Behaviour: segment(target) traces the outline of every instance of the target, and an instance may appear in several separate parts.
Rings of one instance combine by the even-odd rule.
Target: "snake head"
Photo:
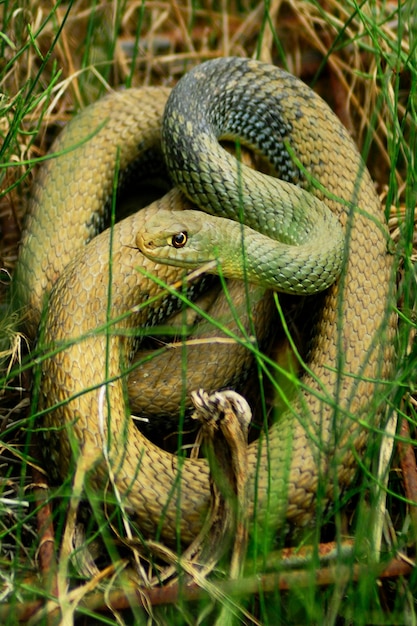
[[[218,219],[195,210],[173,211],[149,208],[143,210],[144,220],[144,228],[136,235],[136,244],[139,250],[147,257],[153,261],[191,269],[197,268],[206,263],[219,260],[219,247],[217,243],[218,236],[214,237],[215,233],[213,221]]]

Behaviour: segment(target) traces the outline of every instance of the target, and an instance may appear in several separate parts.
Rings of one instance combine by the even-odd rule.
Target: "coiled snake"
[[[126,406],[124,382],[120,374],[129,363],[131,346],[128,330],[157,319],[160,289],[149,273],[172,285],[184,271],[150,261],[139,252],[136,242],[151,255],[160,225],[164,242],[180,235],[174,250],[184,253],[192,228],[175,214],[173,230],[162,230],[168,210],[209,203],[208,211],[232,218],[232,205],[254,229],[273,234],[282,224],[284,247],[295,260],[305,244],[290,224],[292,217],[307,234],[315,229],[315,218],[304,218],[299,203],[309,205],[330,226],[318,247],[325,255],[334,253],[335,272],[318,287],[323,289],[333,282],[343,262],[342,276],[325,293],[298,394],[261,437],[248,447],[253,517],[265,527],[278,528],[285,518],[295,524],[306,524],[314,514],[314,499],[319,486],[325,500],[332,497],[336,484],[342,488],[353,479],[356,455],[361,453],[380,412],[378,389],[391,370],[393,319],[389,312],[392,261],[387,252],[387,236],[380,204],[368,173],[349,136],[326,104],[299,80],[277,68],[251,60],[228,58],[205,63],[184,77],[170,99],[164,127],[165,157],[175,182],[192,198],[190,203],[175,188],[152,207],[127,218],[93,239],[112,195],[116,174],[122,177],[138,161],[147,172],[160,157],[161,121],[169,91],[158,87],[115,93],[86,109],[67,125],[52,149],[56,156],[44,165],[35,183],[15,278],[17,297],[26,306],[28,331],[34,333],[42,317],[39,346],[53,348],[42,361],[39,406],[49,434],[52,462],[64,478],[76,462],[83,461],[93,485],[104,491],[110,477],[126,507],[146,535],[159,531],[170,541],[178,533],[185,544],[198,534],[209,498],[208,468],[204,460],[181,459],[153,445],[136,427]],[[220,139],[236,139],[263,152],[281,181],[238,166],[214,146],[207,127]],[[289,278],[284,261],[279,271],[272,267],[267,284],[275,286],[277,272],[285,276],[284,291],[309,289],[309,275],[316,273],[313,265],[301,280]],[[272,250],[265,253],[255,244],[254,275],[261,257],[270,266],[278,258]],[[237,224],[245,251],[236,258],[250,258],[249,236]],[[213,246],[227,274],[227,265],[221,254],[229,234]],[[308,245],[295,275],[308,263],[313,249]],[[158,217],[145,225],[144,216],[156,214],[165,216],[158,225]],[[328,272],[319,260],[318,279]],[[279,221],[272,217],[272,206],[278,206]],[[252,201],[263,203],[253,212]]]

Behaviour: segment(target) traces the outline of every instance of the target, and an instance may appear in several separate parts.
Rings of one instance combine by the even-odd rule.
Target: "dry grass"
[[[176,2],[134,0],[51,2],[38,0],[14,2],[4,2],[0,62],[0,131],[2,139],[0,214],[0,265],[3,279],[0,286],[0,415],[2,434],[0,441],[0,597],[11,604],[24,599],[27,613],[22,612],[22,622],[31,614],[29,602],[53,591],[39,570],[38,549],[39,518],[36,514],[41,505],[42,489],[33,491],[33,482],[43,477],[31,471],[32,457],[25,430],[29,404],[30,370],[17,367],[28,347],[7,304],[9,281],[15,262],[27,199],[38,164],[63,124],[78,110],[110,90],[124,86],[173,85],[186,70],[205,59],[225,55],[253,56],[283,66],[309,83],[331,104],[362,150],[389,217],[393,237],[404,260],[399,281],[401,335],[398,342],[400,391],[395,399],[399,416],[410,416],[410,429],[402,432],[405,443],[413,436],[416,413],[413,397],[417,356],[414,340],[416,288],[413,263],[417,260],[415,231],[416,77],[415,51],[417,28],[410,1],[399,8],[397,2],[366,2],[360,7],[352,2],[331,0],[319,3],[307,0],[272,1],[265,4],[248,2]],[[264,623],[415,623],[416,616],[412,600],[416,581],[413,572],[404,583],[394,576],[387,583],[379,582],[376,569],[368,582],[351,568],[340,577],[328,575],[325,593],[307,567],[303,599],[299,592],[300,579],[292,581],[291,591],[281,596],[279,579],[264,588],[270,595],[255,595],[249,609]],[[101,571],[67,595],[65,586],[69,578],[70,564],[57,563],[62,623],[73,623],[73,608],[84,601],[85,624],[93,614],[100,623],[146,623],[134,592],[126,580],[127,602],[134,616],[112,610],[100,617],[96,607],[103,607],[102,584],[110,595],[116,566]],[[414,524],[413,507],[406,505],[410,493],[403,481],[404,466],[394,466],[391,476],[384,547],[393,554],[402,551],[414,559],[414,535],[406,529]],[[180,614],[169,607],[157,616],[161,623],[194,623],[198,609],[179,598]],[[4,610],[2,623],[16,624],[17,616]],[[47,618],[39,614],[32,623],[59,623],[56,617]],[[113,606],[124,606],[119,597],[112,597]],[[55,528],[55,535],[66,537],[62,528]],[[13,368],[16,374],[9,381],[6,376]],[[341,554],[336,566],[342,567]]]

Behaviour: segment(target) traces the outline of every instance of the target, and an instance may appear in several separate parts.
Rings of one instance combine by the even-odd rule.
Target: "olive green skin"
[[[15,278],[18,300],[27,309],[28,331],[33,334],[38,326],[46,295],[49,301],[42,322],[40,346],[62,346],[43,360],[39,404],[48,433],[52,460],[63,479],[74,465],[86,471],[91,484],[102,492],[114,489],[143,534],[154,536],[157,531],[168,541],[190,542],[199,533],[210,496],[208,468],[204,460],[182,459],[155,446],[136,427],[126,406],[121,370],[129,362],[130,340],[104,330],[109,319],[125,316],[113,327],[125,330],[148,322],[157,312],[157,304],[140,307],[161,291],[148,272],[171,284],[183,275],[183,270],[151,262],[136,248],[137,235],[146,229],[141,211],[89,242],[103,216],[103,206],[112,193],[116,163],[121,170],[144,155],[160,153],[161,122],[169,91],[149,88],[116,93],[86,109],[66,127],[52,150],[60,155],[46,163],[36,180]],[[286,522],[303,526],[313,519],[318,488],[322,507],[351,482],[371,429],[377,426],[383,407],[378,404],[379,393],[390,372],[393,358],[392,259],[387,253],[387,233],[381,206],[370,177],[351,139],[327,105],[299,80],[277,68],[250,60],[230,58],[203,64],[187,75],[188,105],[204,110],[208,99],[227,91],[245,120],[252,119],[259,110],[275,113],[275,131],[265,133],[278,143],[277,157],[267,156],[284,182],[310,193],[336,216],[345,234],[341,277],[323,294],[323,304],[315,323],[307,364],[302,364],[301,386],[289,405],[276,416],[271,427],[248,447],[251,513],[256,527],[277,530]],[[204,163],[209,163],[202,192],[196,175],[186,175],[186,142],[175,143],[175,135],[184,138],[181,122],[188,128],[188,141],[198,143],[199,127],[193,120],[186,122],[181,91],[174,91],[168,106],[169,120],[164,129],[165,159],[175,181],[199,204],[203,203],[216,161],[205,150]],[[154,210],[193,208],[176,189],[156,203]],[[226,173],[219,169],[221,197],[209,207],[211,213],[223,208],[225,217],[233,217],[224,196]],[[255,209],[261,230],[265,215],[261,206]],[[170,390],[166,385],[159,389],[162,399]],[[165,136],[171,125],[174,139]]]

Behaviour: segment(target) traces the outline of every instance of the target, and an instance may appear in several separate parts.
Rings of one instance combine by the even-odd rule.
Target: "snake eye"
[[[186,244],[188,239],[188,235],[186,231],[183,231],[172,236],[171,243],[173,247],[178,249],[184,247]]]

